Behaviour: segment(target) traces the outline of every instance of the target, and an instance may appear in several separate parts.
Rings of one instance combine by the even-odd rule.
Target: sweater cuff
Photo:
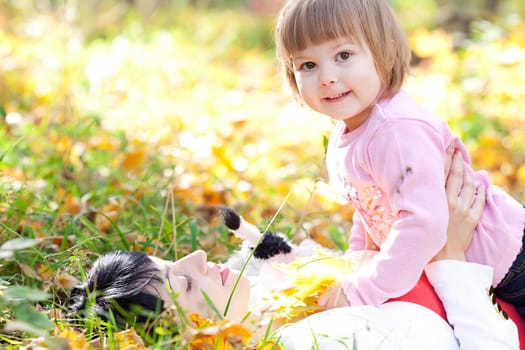
[[[470,262],[455,260],[440,260],[428,264],[425,269],[426,274],[430,282],[435,287],[433,288],[438,289],[443,285],[448,285],[457,283],[459,285],[465,285],[467,284],[477,286],[480,288],[487,288],[492,284],[493,272],[492,267],[485,265]]]

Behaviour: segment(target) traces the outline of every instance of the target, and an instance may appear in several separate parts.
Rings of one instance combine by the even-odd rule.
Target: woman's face
[[[219,312],[224,313],[227,303],[239,274],[237,271],[231,270],[226,266],[207,261],[207,256],[204,251],[198,250],[174,262],[150,256],[151,260],[157,265],[166,284],[158,286],[158,293],[167,306],[173,305],[173,301],[169,293],[169,289],[175,294],[177,303],[187,312],[196,313],[203,317],[214,316],[214,312],[204,297],[203,292],[207,294]],[[232,298],[228,311],[225,317],[233,321],[240,321],[248,311],[249,304],[250,284],[246,276],[241,276]]]

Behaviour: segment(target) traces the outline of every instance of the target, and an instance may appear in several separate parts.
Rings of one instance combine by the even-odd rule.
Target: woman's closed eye
[[[192,279],[191,277],[187,275],[183,275],[183,276],[186,280],[186,292],[187,292],[191,291],[192,287]]]
[[[186,275],[171,276],[167,273],[165,277],[167,283],[171,292],[175,292],[179,291],[184,290],[187,292],[191,291],[193,282],[193,280],[190,276]],[[173,280],[174,284],[171,284]]]

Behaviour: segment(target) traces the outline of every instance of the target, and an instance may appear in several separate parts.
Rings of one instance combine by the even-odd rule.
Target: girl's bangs
[[[304,50],[310,45],[314,45],[344,37],[350,37],[358,40],[361,36],[356,24],[351,18],[355,17],[350,15],[351,11],[343,6],[341,1],[332,1],[331,7],[315,1],[311,4],[302,6],[298,6],[290,13],[284,13],[279,30],[283,46],[290,53]]]

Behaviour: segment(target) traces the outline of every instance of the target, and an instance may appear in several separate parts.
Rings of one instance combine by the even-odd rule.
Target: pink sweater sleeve
[[[364,250],[366,246],[366,233],[362,221],[362,219],[358,211],[355,211],[353,215],[349,241],[348,251]]]
[[[363,147],[366,171],[372,176],[375,184],[383,190],[393,211],[397,214],[397,218],[384,242],[381,244],[379,253],[373,258],[369,266],[343,282],[344,292],[352,305],[370,304],[375,305],[381,304],[390,298],[401,296],[414,287],[429,260],[441,249],[446,240],[446,232],[448,221],[448,209],[444,187],[444,162],[445,146],[438,131],[424,122],[414,120],[398,119],[387,122],[378,130],[368,137],[369,143]]]

